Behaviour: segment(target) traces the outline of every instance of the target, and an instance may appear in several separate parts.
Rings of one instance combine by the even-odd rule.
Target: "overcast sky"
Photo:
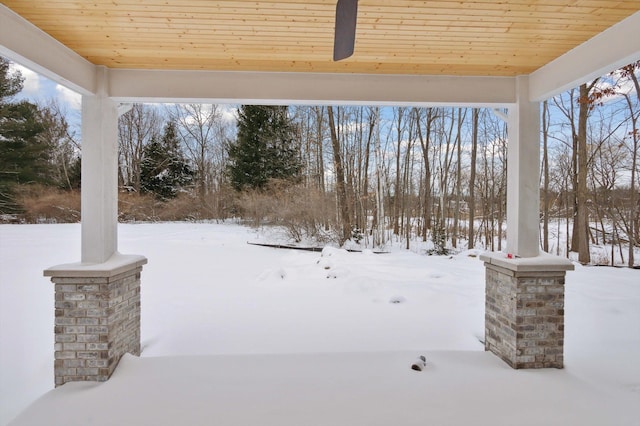
[[[81,95],[65,87],[50,80],[27,68],[13,62],[11,68],[19,71],[24,78],[24,86],[22,91],[16,98],[25,98],[39,103],[48,101],[55,98],[68,110],[74,110],[79,112],[81,108]]]

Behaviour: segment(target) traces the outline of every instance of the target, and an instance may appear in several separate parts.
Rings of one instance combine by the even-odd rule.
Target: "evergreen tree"
[[[0,141],[0,169],[3,175],[0,179],[17,183],[41,182],[46,183],[49,177],[49,160],[50,148],[46,142],[37,137],[44,129],[37,106],[25,101],[0,106]]]
[[[228,173],[233,188],[237,190],[252,189],[263,189],[271,179],[290,180],[298,179],[302,168],[298,152],[293,142],[294,136],[293,127],[288,116],[288,106],[264,106],[244,105],[238,110],[237,133],[237,139],[229,146],[229,160]]]
[[[179,142],[177,137],[175,123],[171,121],[166,125],[161,142],[154,138],[144,147],[143,156],[141,166],[141,191],[151,193],[161,199],[166,199],[175,197],[180,189],[192,181],[194,173],[187,163],[180,150]]]
[[[4,105],[7,99],[17,94],[22,90],[24,79],[19,71],[9,74],[10,62],[0,56],[0,105]]]
[[[12,185],[19,183],[39,182],[47,183],[50,178],[50,165],[49,160],[51,149],[46,140],[38,137],[45,129],[40,112],[37,106],[27,101],[12,102],[12,97],[21,91],[23,86],[23,78],[19,72],[10,72],[8,61],[0,57],[0,212],[14,212],[17,208],[12,199]]]
[[[69,177],[69,189],[81,189],[81,157],[77,155],[71,162],[68,173]]]

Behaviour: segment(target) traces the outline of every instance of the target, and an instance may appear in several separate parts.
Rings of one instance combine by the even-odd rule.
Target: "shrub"
[[[284,227],[287,231],[289,238],[295,242],[300,242],[308,239],[318,242],[325,243],[332,239],[330,231],[333,226],[334,202],[330,195],[324,194],[319,191],[299,185],[291,185],[289,181],[271,180],[264,190],[250,190],[242,192],[238,201],[238,211],[241,217],[250,221],[255,226],[266,225],[279,225]]]

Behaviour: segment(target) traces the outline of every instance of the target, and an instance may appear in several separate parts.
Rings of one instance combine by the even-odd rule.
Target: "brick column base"
[[[515,369],[534,368],[563,368],[564,324],[564,287],[566,270],[574,270],[573,264],[567,260],[545,254],[534,258],[507,259],[503,253],[485,253],[479,257],[485,262],[486,275],[485,326],[485,350],[491,351]]]
[[[140,276],[142,267],[147,261],[143,256],[126,256],[118,254],[103,264],[91,265],[73,264],[57,266],[44,271],[45,276],[50,276],[55,286],[55,357],[54,374],[56,387],[72,381],[106,381],[111,376],[124,352],[140,355]]]

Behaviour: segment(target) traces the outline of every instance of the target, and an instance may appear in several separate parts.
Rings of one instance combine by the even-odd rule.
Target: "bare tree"
[[[590,108],[589,99],[589,94],[597,82],[597,79],[589,84],[582,84],[579,88],[579,99],[578,132],[576,136],[577,146],[577,178],[576,205],[577,209],[576,220],[574,224],[574,234],[577,234],[577,241],[578,245],[577,249],[579,262],[586,264],[590,262],[590,254],[588,232],[589,234],[589,219],[587,207],[588,192],[587,191],[587,163],[588,159],[587,146],[587,122]]]
[[[223,120],[221,106],[213,104],[185,104],[175,105],[169,109],[170,117],[176,122],[178,133],[183,145],[187,157],[195,167],[197,195],[202,199],[215,188],[224,175],[224,167],[226,159],[226,145],[229,136],[230,130]]]
[[[475,108],[472,111],[472,127],[471,150],[470,175],[469,182],[469,198],[468,205],[469,211],[468,234],[468,248],[470,249],[474,247],[475,241],[474,227],[475,213],[475,191],[476,169],[477,156],[478,136],[479,114],[479,109]]]
[[[378,120],[378,112],[376,108],[367,108],[367,117],[368,127],[366,147],[364,155],[365,159],[364,166],[362,187],[361,191],[363,195],[361,199],[361,216],[366,225],[369,209],[369,172],[372,142],[374,138],[374,132],[377,126]],[[366,229],[366,226],[361,226],[362,229]]]
[[[130,110],[119,118],[118,125],[120,168],[120,176],[121,184],[129,187],[138,193],[140,190],[140,170],[144,147],[147,144],[154,138],[158,137],[161,131],[162,121],[158,112],[155,107],[144,104],[133,104]]]
[[[340,246],[351,237],[351,216],[350,205],[345,186],[345,175],[344,171],[341,146],[336,129],[336,125],[332,106],[328,106],[327,109],[333,152],[334,167],[336,174],[336,190],[340,212],[341,230],[339,240]]]
[[[562,95],[554,97],[554,103],[567,119],[570,129],[572,145],[573,209],[574,222],[571,240],[571,250],[579,252],[579,262],[588,263],[590,259],[588,234],[587,187],[587,166],[588,162],[587,143],[587,122],[592,103],[590,93],[597,83],[597,79],[587,84],[579,86],[577,98],[575,89],[567,92],[568,100]],[[575,102],[578,106],[577,125],[576,121]]]
[[[459,234],[459,224],[461,203],[462,191],[462,134],[463,122],[465,121],[467,110],[460,108],[458,110],[458,121],[456,141],[455,145],[456,155],[456,161],[454,202],[453,221],[451,239],[452,247],[457,249],[457,242]]]
[[[423,225],[421,233],[423,241],[426,241],[427,235],[427,230],[431,228],[432,221],[433,203],[432,195],[433,191],[432,172],[433,168],[431,162],[432,137],[434,130],[436,120],[441,115],[442,111],[436,108],[428,108],[424,110],[415,107],[414,111],[416,115],[417,127],[417,133],[420,144],[423,159],[424,175],[422,197],[423,210],[422,214],[423,218]],[[424,131],[421,122],[424,111]]]
[[[542,163],[543,169],[542,177],[543,179],[543,229],[542,235],[543,239],[543,250],[548,253],[549,249],[549,199],[550,201],[549,192],[549,161],[548,150],[549,128],[549,111],[548,100],[543,101],[542,116],[543,153]]]
[[[46,142],[51,148],[52,155],[50,159],[52,165],[53,179],[59,186],[68,189],[73,189],[74,185],[71,169],[75,161],[79,158],[80,152],[80,146],[67,120],[67,112],[62,108],[57,100],[53,99],[43,105],[39,105],[41,119],[44,125],[44,130],[38,137],[46,140]]]
[[[383,177],[385,173],[384,168],[384,159],[381,146],[380,123],[380,108],[376,107],[372,109],[371,114],[375,116],[375,135],[374,140],[375,146],[374,153],[374,157],[376,165],[376,171],[375,175],[376,179],[375,187],[376,201],[372,227],[374,231],[374,245],[381,246],[386,243],[384,230],[385,224],[384,198],[385,190],[385,181]]]
[[[407,121],[407,136],[403,164],[402,195],[402,211],[401,215],[403,219],[402,228],[403,234],[405,238],[405,248],[408,250],[410,246],[412,226],[411,221],[413,210],[414,187],[413,183],[414,153],[415,135],[417,124],[415,115],[409,110],[406,111]]]
[[[638,244],[638,227],[640,224],[640,203],[636,191],[636,178],[638,163],[637,159],[640,143],[640,131],[638,123],[640,119],[640,108],[634,108],[634,104],[629,94],[624,94],[624,98],[627,105],[631,121],[631,129],[629,133],[631,141],[630,151],[631,163],[629,215],[627,229],[627,233],[629,241],[628,254],[628,266],[633,267],[635,262],[634,253],[635,246]],[[640,61],[622,68],[622,74],[623,78],[630,79],[634,87],[638,103],[640,104],[640,84],[635,70],[640,69]]]
[[[324,107],[320,106],[314,107],[316,127],[315,153],[318,183],[318,187],[323,194],[325,193],[325,176],[324,153]]]
[[[401,214],[400,209],[400,205],[402,196],[401,181],[401,152],[403,136],[405,131],[405,120],[404,122],[406,108],[402,107],[393,108],[396,134],[396,145],[395,168],[395,179],[393,205],[393,232],[396,236],[400,233],[399,222]]]

